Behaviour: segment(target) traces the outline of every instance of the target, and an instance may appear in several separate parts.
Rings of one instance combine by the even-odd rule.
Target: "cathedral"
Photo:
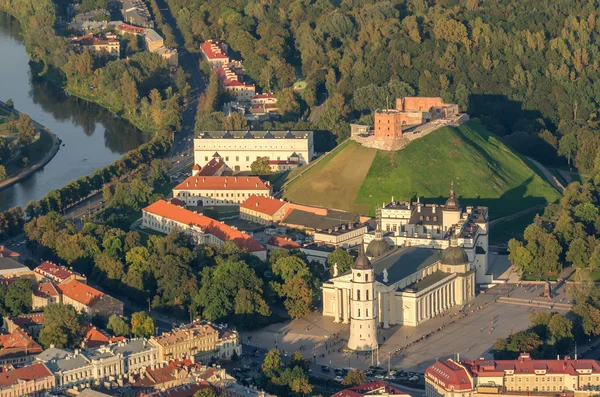
[[[487,257],[482,246],[487,250],[487,207],[461,208],[452,188],[450,197],[444,206],[423,206],[418,202],[414,204],[402,204],[401,209],[409,213],[397,215],[393,222],[408,220],[386,233],[383,227],[382,209],[377,210],[377,227],[365,250],[363,243],[360,254],[349,271],[339,275],[335,264],[333,277],[322,285],[323,316],[332,317],[335,322],[350,324],[349,348],[358,351],[367,351],[377,346],[377,328],[401,325],[414,327],[445,312],[455,305],[464,305],[471,301],[475,295],[476,275],[477,271],[476,252]],[[467,243],[473,254],[472,258],[461,244],[461,238],[463,245]],[[409,222],[415,218],[416,212],[416,221],[428,219],[428,222]],[[477,221],[481,226],[474,229]]]

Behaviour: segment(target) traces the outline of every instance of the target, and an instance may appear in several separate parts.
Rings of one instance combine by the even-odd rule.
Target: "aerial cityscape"
[[[595,397],[600,395],[600,195],[599,61],[600,2],[579,0],[486,2],[479,0],[312,1],[118,0],[0,0],[0,397],[309,397],[484,397],[488,396]]]

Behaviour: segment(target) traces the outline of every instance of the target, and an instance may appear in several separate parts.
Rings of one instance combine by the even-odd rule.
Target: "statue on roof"
[[[386,283],[388,282],[388,273],[387,268],[384,268],[383,273],[383,282]]]
[[[333,268],[333,277],[337,277],[339,273],[338,268],[338,267],[337,263],[334,263]]]

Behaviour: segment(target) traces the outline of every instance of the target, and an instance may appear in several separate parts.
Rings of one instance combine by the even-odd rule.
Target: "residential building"
[[[45,261],[36,267],[33,271],[36,278],[39,282],[50,281],[57,284],[61,284],[66,283],[72,280],[77,280],[81,282],[86,283],[86,277],[63,266],[57,265],[49,261]]]
[[[234,380],[236,379],[225,379],[216,383],[215,386],[218,392],[218,395],[225,397],[276,397],[263,391],[253,388],[241,385]]]
[[[142,223],[142,227],[158,231],[167,234],[176,229],[189,234],[196,240],[198,244],[212,244],[222,246],[225,241],[232,241],[241,249],[249,252],[263,260],[266,260],[266,249],[254,239],[246,234],[225,224],[205,216],[196,213],[163,200],[160,200],[143,209]]]
[[[259,177],[249,176],[191,176],[173,188],[173,197],[185,202],[187,206],[214,206],[239,204],[243,202],[252,195],[267,197],[271,197],[271,187],[269,182],[263,182]]]
[[[139,377],[130,383],[130,387],[134,389],[136,394],[147,394],[155,391],[168,389],[179,386],[186,382],[190,376],[190,373],[185,366],[168,365],[164,362],[161,364],[149,367],[148,367],[142,372]]]
[[[60,294],[57,287],[51,282],[42,282],[34,286],[32,292],[32,309],[35,310],[43,309],[46,305],[55,304],[60,303]]]
[[[115,57],[120,57],[120,42],[119,40],[101,35],[88,34],[83,36],[71,38],[71,43],[81,50],[87,49],[91,50],[94,55],[102,55],[106,54]]]
[[[251,105],[276,105],[277,103],[277,99],[274,93],[264,93],[262,94],[257,94],[251,97],[250,100]]]
[[[281,160],[298,159],[298,164],[303,165],[309,163],[315,155],[312,131],[202,131],[194,138],[194,160],[196,164],[205,164],[214,158],[222,159],[233,172],[250,171],[251,164],[259,158],[266,157],[270,160]]]
[[[76,309],[86,314],[89,318],[97,316],[107,319],[114,314],[119,315],[123,315],[123,303],[120,301],[77,280],[72,280],[65,284],[59,284],[57,287],[61,296],[61,303],[72,305]]]
[[[489,360],[483,359],[462,361],[450,359],[439,361],[428,367],[425,373],[425,393],[427,397],[476,397],[485,395],[518,396],[526,395],[547,396],[567,395],[584,397],[598,394],[600,390],[600,363],[592,360],[565,357],[554,360],[536,360],[531,358],[529,354],[523,352],[518,359],[512,360]]]
[[[218,68],[230,62],[230,59],[227,55],[228,47],[226,43],[220,41],[212,40],[208,40],[208,41],[201,43],[200,47],[203,59],[207,61],[212,68]]]
[[[164,39],[153,29],[150,28],[145,30],[143,34],[144,40],[145,49],[150,52],[156,52],[160,48],[164,46]]]
[[[466,252],[456,244],[458,239],[454,236],[449,247],[442,251],[423,247],[401,247],[377,256],[372,264],[361,254],[351,272],[340,274],[334,269],[332,278],[322,285],[323,301],[323,316],[334,317],[335,322],[350,323],[351,331],[349,346],[358,350],[372,349],[376,330],[353,333],[352,330],[364,320],[373,321],[372,327],[388,328],[393,325],[416,326],[447,311],[453,306],[467,304],[475,297],[475,271],[469,262]],[[359,307],[365,300],[371,303],[373,307]],[[359,292],[358,287],[365,288]]]
[[[84,351],[77,349],[73,351],[65,349],[49,348],[36,357],[36,362],[44,363],[55,376],[57,386],[63,388],[69,388],[84,387],[111,379],[122,379],[126,375],[140,374],[148,367],[158,365],[158,353],[156,347],[144,339],[132,339],[109,344],[95,349],[88,349]]]
[[[393,200],[378,210],[381,226],[381,239],[390,247],[426,247],[440,249],[446,249],[450,244],[450,235],[456,235],[459,246],[463,248],[468,255],[469,261],[476,272],[476,282],[483,284],[490,283],[492,278],[488,271],[488,208],[479,206],[462,206],[457,197],[452,183],[449,197],[444,205],[432,204],[422,204],[418,198],[416,203],[400,202]],[[377,240],[375,231],[364,235],[364,243],[367,248],[367,255],[371,257],[368,246],[371,241]]]
[[[156,53],[166,60],[168,64],[169,64],[173,67],[177,67],[178,65],[178,54],[177,50],[173,48],[161,47],[154,52]]]
[[[15,259],[19,257],[20,256],[19,253],[18,253],[7,248],[3,245],[0,245],[0,257],[6,257]]]
[[[6,257],[0,257],[0,277],[9,279],[10,278],[28,277],[33,275],[32,271],[26,266],[13,259],[13,256],[8,256]]]
[[[39,363],[7,371],[1,373],[0,380],[0,397],[35,396],[43,396],[44,392],[51,391],[55,388],[55,377],[44,364]]]
[[[4,317],[4,325],[9,333],[13,332],[19,328],[25,331],[34,338],[36,338],[43,327],[44,316],[44,312],[35,313],[21,314],[16,316],[12,316]]]
[[[343,224],[340,226],[336,226],[326,229],[315,230],[313,233],[314,242],[330,245],[334,247],[349,248],[362,244],[364,235],[368,230],[367,223],[360,223],[350,222],[347,224]]]
[[[283,249],[292,250],[301,248],[300,244],[297,243],[293,240],[287,237],[273,236],[268,239],[267,245],[267,249],[269,252],[273,250],[279,249]]]
[[[235,352],[239,355],[241,354],[241,343],[237,331],[229,330],[224,326],[212,324],[204,321],[196,321],[164,333],[160,336],[155,336],[151,338],[150,342],[154,344],[158,350],[159,361],[179,360],[192,357],[209,359],[213,357],[228,358]]]
[[[10,334],[0,334],[0,366],[13,365],[13,366],[22,365],[32,362],[36,355],[43,351],[42,347],[24,330],[19,327],[15,327]]]
[[[364,396],[371,397],[369,396],[390,397],[409,397],[409,395],[394,387],[382,381],[374,381],[342,390],[332,395],[332,397],[359,397]]]
[[[299,250],[306,255],[308,261],[315,261],[321,263],[325,268],[327,264],[327,259],[329,255],[335,250],[335,247],[321,243],[310,243],[312,244],[303,245]]]
[[[257,195],[250,195],[240,206],[240,218],[251,222],[269,226],[282,220],[286,212],[286,208],[287,202],[279,199]]]
[[[201,167],[197,164],[194,165],[192,169],[192,176],[221,176],[223,172],[226,168],[226,164],[222,159],[218,158],[213,158],[203,167]]]
[[[88,325],[87,329],[82,342],[81,343],[81,347],[85,349],[92,349],[107,345],[114,343],[121,342],[126,340],[126,338],[122,336],[117,336],[115,337],[111,336],[103,330],[91,325]]]
[[[241,62],[232,62],[222,65],[215,70],[220,79],[226,91],[234,97],[236,101],[250,103],[251,99],[256,93],[256,88],[254,84],[246,81],[250,79],[248,79],[245,72],[245,69]]]
[[[137,36],[142,36],[146,30],[146,28],[140,27],[135,26],[124,23],[122,23],[117,26],[115,30],[119,33],[122,34],[129,34]]]
[[[142,0],[122,0],[122,4],[121,13],[125,22],[129,24],[141,27],[150,28],[154,28],[154,23],[146,5]]]

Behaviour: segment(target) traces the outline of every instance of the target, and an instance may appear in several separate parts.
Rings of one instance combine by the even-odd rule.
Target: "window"
[[[208,161],[208,156],[205,156],[205,161]]]
[[[227,156],[226,155],[225,161],[229,161],[229,157]]]
[[[366,310],[366,317],[370,316],[369,315],[369,312],[367,308]]]
[[[366,297],[367,302],[369,299],[369,290],[367,290],[365,291]],[[367,278],[368,280],[368,275],[366,276]]]
[[[357,312],[357,317],[360,318],[361,317],[360,310],[359,308]]]
[[[236,156],[236,161],[239,161],[239,156]]]
[[[246,161],[250,161],[249,158],[249,156],[246,156]]]
[[[360,293],[362,291],[358,290],[357,293],[357,300],[360,301],[361,300]]]
[[[368,282],[369,280],[369,276],[367,273],[365,276],[365,281]],[[368,290],[367,292],[367,301],[368,299]]]

